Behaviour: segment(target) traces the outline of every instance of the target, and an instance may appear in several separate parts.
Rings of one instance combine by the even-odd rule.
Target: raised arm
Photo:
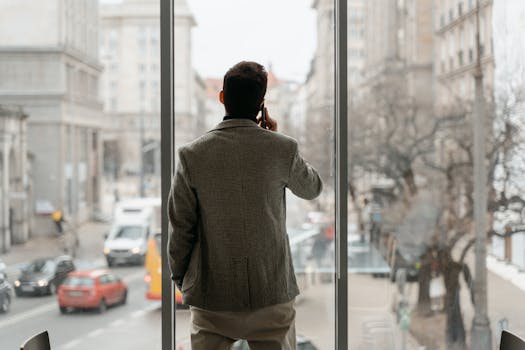
[[[301,198],[309,200],[316,198],[321,193],[323,185],[317,171],[304,160],[299,153],[297,143],[294,146],[294,155],[291,162],[289,174],[288,188],[296,195]]]

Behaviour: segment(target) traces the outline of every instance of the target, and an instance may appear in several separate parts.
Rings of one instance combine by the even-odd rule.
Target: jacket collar
[[[255,122],[249,119],[245,119],[237,118],[235,119],[231,119],[225,120],[221,122],[212,129],[210,131],[225,129],[229,128],[244,127],[259,127]]]

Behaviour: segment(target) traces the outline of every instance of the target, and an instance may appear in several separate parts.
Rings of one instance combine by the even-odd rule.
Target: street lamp
[[[483,73],[481,65],[480,27],[479,24],[479,0],[476,1],[476,32],[477,62],[474,75],[475,83],[475,96],[473,114],[471,119],[473,130],[473,156],[474,204],[474,217],[476,238],[475,249],[475,267],[474,294],[475,314],[472,322],[471,335],[471,350],[488,350],[492,348],[492,339],[489,319],[487,313],[487,279],[486,256],[486,233],[487,197],[487,170],[485,166],[485,138],[486,134],[485,127],[485,102],[483,92]]]

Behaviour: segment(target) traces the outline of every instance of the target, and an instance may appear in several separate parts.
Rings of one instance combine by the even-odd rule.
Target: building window
[[[459,67],[462,67],[464,63],[463,58],[463,50],[459,50],[461,51],[458,51],[458,61]]]
[[[449,11],[449,22],[452,22],[453,20],[454,15],[454,11],[452,7]]]
[[[463,12],[463,3],[460,1],[458,4],[458,16],[462,16]]]
[[[469,58],[469,63],[473,63],[474,57],[473,53],[473,49],[471,48],[470,47],[468,52]]]
[[[450,70],[453,70],[454,68],[454,58],[452,57],[451,56],[449,61],[450,65]]]
[[[441,14],[440,19],[440,26],[443,27],[445,26],[445,14]]]
[[[114,97],[110,99],[110,110],[112,111],[116,111],[117,107],[117,99]]]
[[[142,100],[145,96],[146,85],[145,81],[142,81],[142,79],[139,83],[140,97]]]
[[[138,67],[140,73],[144,73],[146,70],[146,65],[144,64],[139,64]]]

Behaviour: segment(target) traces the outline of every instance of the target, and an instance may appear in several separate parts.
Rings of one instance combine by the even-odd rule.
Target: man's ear
[[[219,99],[222,104],[224,104],[224,92],[222,89],[219,94]]]

